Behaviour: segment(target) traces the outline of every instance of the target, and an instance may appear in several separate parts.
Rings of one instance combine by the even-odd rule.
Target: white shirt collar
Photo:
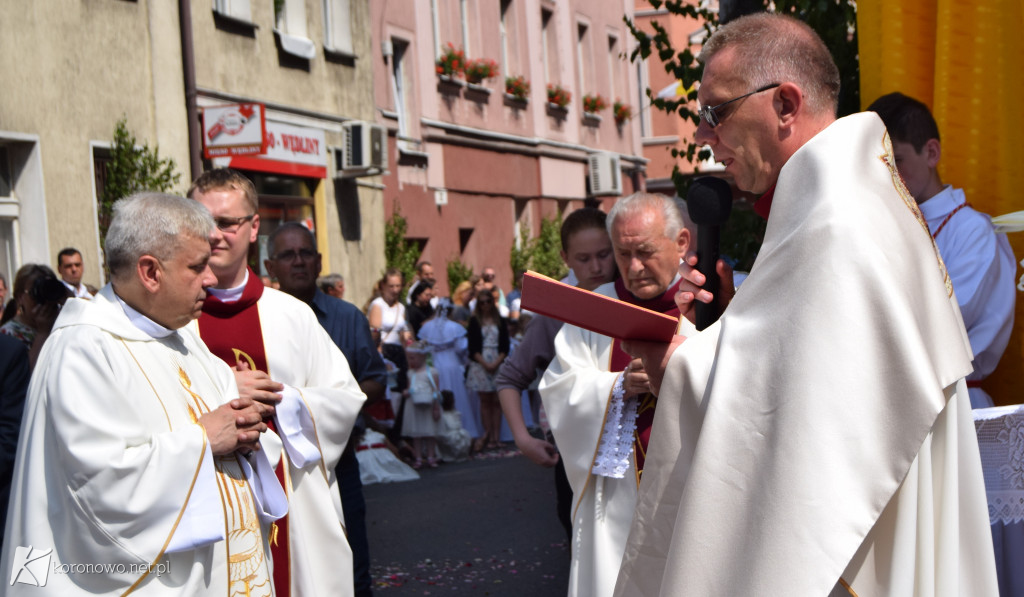
[[[965,202],[965,198],[963,190],[954,188],[950,185],[945,185],[941,191],[918,206],[922,214],[927,221],[932,221],[942,218]]]
[[[136,310],[123,301],[116,293],[113,293],[119,304],[120,304],[131,323],[137,328],[153,338],[158,339],[167,337],[175,333],[175,331],[162,326]]]
[[[205,289],[208,293],[224,303],[228,303],[237,302],[241,297],[249,278],[248,267],[245,272],[245,276],[241,285],[233,288],[225,289],[219,289],[211,287]]]

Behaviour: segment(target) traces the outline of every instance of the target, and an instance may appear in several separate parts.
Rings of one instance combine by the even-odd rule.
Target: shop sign
[[[233,156],[230,161],[230,166],[239,169],[317,178],[327,178],[327,154],[326,135],[323,129],[304,127],[273,121],[267,121],[265,139],[266,151],[261,155],[247,155]]]
[[[265,107],[258,103],[241,103],[222,106],[203,108],[203,140],[205,157],[210,158],[225,156],[258,155],[266,152],[266,132]]]

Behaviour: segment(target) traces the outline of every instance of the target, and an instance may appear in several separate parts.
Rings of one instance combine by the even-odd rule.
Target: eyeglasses
[[[224,232],[234,232],[238,230],[241,225],[252,220],[256,214],[250,214],[250,215],[239,217],[215,217],[214,220],[218,229]]]
[[[721,119],[718,113],[719,109],[729,104],[758,93],[779,87],[782,84],[775,83],[764,86],[746,94],[742,95],[721,103],[714,106],[706,106],[698,108],[698,113],[703,120],[712,128],[716,127],[721,123]]]
[[[308,249],[301,249],[297,251],[293,250],[286,251],[278,254],[271,258],[277,261],[288,262],[293,262],[299,259],[305,262],[312,260],[317,254],[315,251]]]

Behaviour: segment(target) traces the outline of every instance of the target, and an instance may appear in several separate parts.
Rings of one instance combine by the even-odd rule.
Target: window
[[[350,55],[355,55],[353,44],[351,22],[351,0],[323,0],[324,14],[324,43],[325,47],[335,52]]]
[[[641,137],[647,137],[651,136],[650,108],[650,101],[646,96],[645,91],[649,85],[647,60],[637,60],[635,63],[637,82],[636,114],[639,118],[640,130]]]
[[[581,22],[577,24],[577,45],[576,52],[579,88],[580,98],[584,94],[598,93],[593,87],[594,83],[592,54],[590,50],[589,27],[584,23]]]
[[[518,43],[516,21],[512,0],[501,0],[500,11],[501,65],[502,71],[505,76],[514,76],[521,75],[518,57]]]
[[[214,12],[224,16],[247,22],[252,22],[251,7],[250,0],[214,0],[213,5]]]
[[[462,45],[466,56],[470,56],[471,54],[469,34],[469,18],[467,0],[460,0],[460,22]]]
[[[392,37],[392,45],[393,51],[391,69],[391,80],[393,93],[394,107],[398,117],[398,147],[402,149],[405,145],[403,138],[409,137],[408,90],[408,82],[405,71],[405,59],[409,45],[406,41]]]
[[[23,263],[50,263],[50,254],[45,199],[43,191],[43,172],[38,137],[34,135],[0,130],[0,271],[11,285],[11,277]]]
[[[92,156],[94,180],[94,193],[97,206],[99,206],[104,193],[109,171],[109,167],[112,160],[112,153],[109,147],[92,144]],[[104,216],[101,209],[97,208],[100,229],[105,230],[109,224],[109,214]]]
[[[542,18],[542,37],[543,45],[542,50],[545,68],[546,81],[551,84],[559,83],[558,53],[556,25],[554,21],[554,14],[552,10],[542,8],[541,14]]]
[[[622,89],[622,80],[621,76],[622,68],[621,60],[619,58],[619,41],[617,36],[613,35],[608,35],[608,65],[609,87],[610,100],[614,100],[621,97]]]
[[[308,32],[304,0],[284,0],[274,3],[276,12],[275,16],[276,30],[279,36],[282,50],[290,54],[309,60],[316,56],[315,44],[308,37]]]
[[[18,208],[18,201],[13,195],[13,189],[14,183],[8,147],[0,144],[0,271],[6,280],[8,291],[8,296],[12,296],[10,290],[13,284],[12,275],[16,272],[19,262],[17,253],[18,243],[18,228],[17,224]]]
[[[592,93],[595,91],[587,86],[591,84],[592,77],[587,68],[590,64],[590,52],[586,50],[590,41],[587,37],[588,26],[582,22],[577,25],[577,76],[580,81],[580,93]]]

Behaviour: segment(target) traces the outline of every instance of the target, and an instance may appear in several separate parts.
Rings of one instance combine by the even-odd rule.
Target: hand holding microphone
[[[697,226],[697,258],[696,269],[706,278],[702,288],[713,296],[710,302],[695,301],[696,319],[695,324],[698,330],[703,330],[719,318],[724,307],[718,299],[721,292],[721,274],[731,275],[731,271],[727,266],[724,272],[718,272],[716,265],[719,259],[721,226],[729,219],[732,203],[732,192],[727,182],[716,177],[701,177],[693,181],[687,193],[686,199],[689,215]]]

